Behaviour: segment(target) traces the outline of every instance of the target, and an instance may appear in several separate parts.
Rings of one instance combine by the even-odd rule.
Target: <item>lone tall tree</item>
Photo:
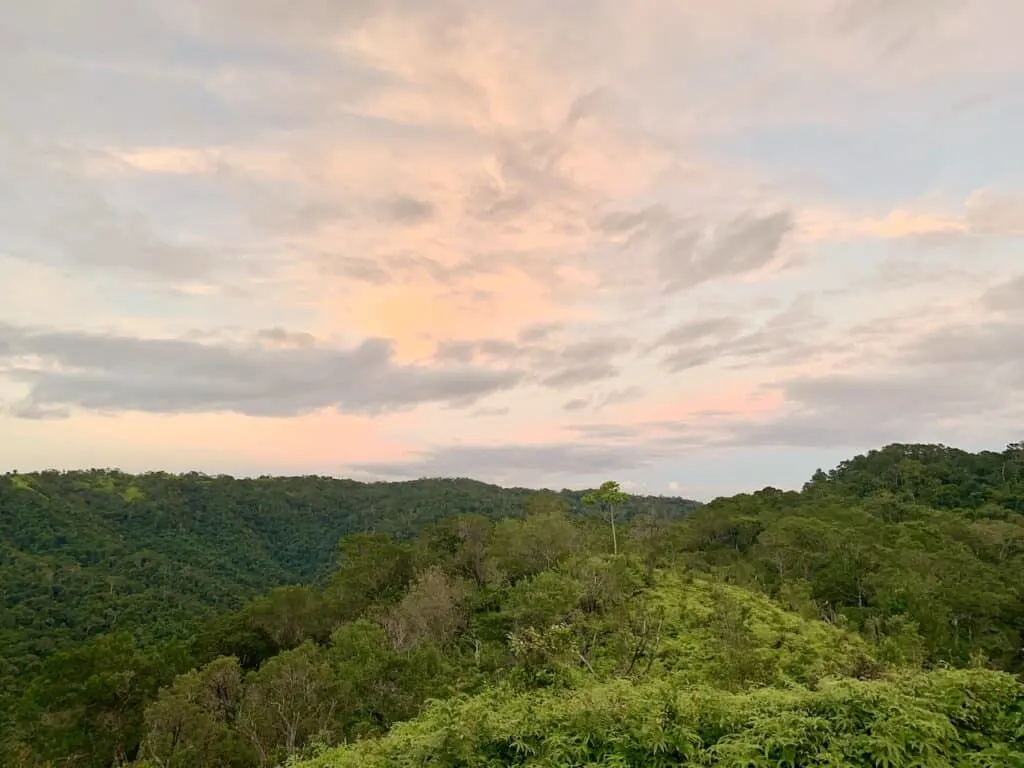
[[[605,481],[598,489],[589,491],[584,496],[582,500],[584,505],[596,505],[602,514],[607,514],[610,522],[613,542],[613,554],[618,555],[617,538],[615,520],[616,506],[622,503],[627,499],[627,495],[622,491],[618,482],[612,481]]]

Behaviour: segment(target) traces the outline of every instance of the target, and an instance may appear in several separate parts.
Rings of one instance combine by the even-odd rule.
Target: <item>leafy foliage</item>
[[[386,738],[332,751],[295,765],[304,768],[399,768],[429,765],[441,768],[530,766],[534,768],[559,768],[565,766],[722,766],[752,768],[812,766],[853,766],[897,768],[938,768],[952,765],[1009,766],[1024,764],[1024,739],[1021,732],[1023,687],[1007,674],[978,670],[905,674],[881,681],[830,680],[817,687],[765,688],[735,694],[708,687],[685,687],[670,678],[640,685],[624,680],[584,688],[567,695],[540,694],[518,695],[498,689],[482,695],[433,703],[419,719],[396,727]]]

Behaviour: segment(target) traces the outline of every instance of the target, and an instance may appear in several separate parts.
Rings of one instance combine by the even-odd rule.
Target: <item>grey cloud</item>
[[[716,340],[726,339],[734,337],[742,330],[743,325],[741,321],[734,317],[717,317],[697,320],[687,321],[676,326],[668,331],[659,338],[658,345],[671,345],[688,344],[703,341],[707,339]]]
[[[0,413],[5,413],[15,418],[40,421],[53,420],[64,420],[71,416],[70,410],[66,407],[42,405],[31,401],[22,401],[14,403],[7,407],[0,403]]]
[[[609,93],[606,88],[598,87],[585,92],[576,97],[570,106],[565,122],[566,127],[572,127],[581,121],[600,112],[602,107],[607,103]]]
[[[571,427],[587,440],[622,440],[648,456],[669,448],[678,452],[698,444],[706,447],[771,446],[860,449],[893,441],[955,442],[1024,423],[1024,320],[997,319],[969,326],[950,326],[914,337],[872,360],[855,359],[850,371],[821,376],[798,376],[762,386],[764,392],[777,392],[785,403],[783,412],[765,419],[738,418],[728,413],[695,413],[693,423],[576,425]],[[782,354],[804,358],[815,353],[814,345],[800,341],[800,335],[821,323],[814,319],[810,297],[803,297],[755,330],[724,341],[722,349],[689,351],[693,354],[718,355],[756,355],[761,361],[778,359],[780,352],[772,333],[787,332],[796,337],[782,346]],[[884,332],[896,327],[907,333],[902,317],[887,321],[881,320],[850,337]],[[695,332],[679,334],[683,338],[704,338],[695,322]]]
[[[518,340],[523,343],[533,343],[547,340],[551,335],[559,330],[563,327],[561,323],[544,323],[540,324],[532,324],[522,329],[518,335]]]
[[[294,332],[278,327],[263,329],[257,332],[256,337],[257,341],[266,344],[291,347],[310,347],[315,345],[316,341],[314,336],[306,332]]]
[[[643,390],[639,387],[633,386],[584,397],[575,398],[563,403],[563,410],[570,411],[578,411],[590,407],[598,409],[604,406],[619,404],[633,401],[642,396]]]
[[[261,201],[251,215],[254,225],[290,233],[301,233],[319,229],[329,224],[348,219],[351,215],[349,208],[336,201],[326,200],[312,201],[296,206],[289,206],[280,200],[271,200]]]
[[[899,372],[885,377],[862,375],[839,375],[791,380],[784,388],[786,399],[816,413],[873,415],[875,423],[938,418],[951,414],[950,410],[974,405],[982,393],[978,382],[943,378],[937,379],[932,375]]]
[[[526,345],[520,345],[504,339],[480,339],[476,340],[442,340],[437,343],[433,356],[434,360],[442,363],[451,362],[470,362],[479,356],[498,362],[524,361],[532,356],[536,350]]]
[[[973,422],[1006,411],[1006,394],[1000,395],[997,387],[976,380],[917,375],[907,372],[887,372],[875,376],[851,375],[799,379],[786,382],[781,389],[789,408],[785,415],[765,421],[728,425],[721,441],[731,445],[764,446],[839,447],[878,445],[894,441],[935,441],[938,434],[969,426]]]
[[[417,0],[347,0],[343,2],[333,2],[322,0],[299,0],[285,4],[269,0],[185,0],[179,5],[189,13],[181,18],[195,20],[195,30],[235,38],[256,36],[265,43],[318,44],[329,45],[340,32],[352,31],[373,18],[386,13],[395,13],[405,17],[411,17],[422,14],[426,9]],[[430,9],[439,14],[442,21],[450,24],[457,21],[461,3],[450,0],[430,4]],[[439,23],[436,35],[443,36],[446,23]]]
[[[741,368],[756,363],[762,365],[788,365],[803,361],[819,351],[821,342],[817,340],[828,324],[814,310],[812,295],[806,294],[799,297],[786,309],[770,317],[759,327],[748,331],[738,319],[730,317],[717,317],[687,321],[669,330],[653,345],[653,349],[667,349],[663,362],[670,371],[678,372],[720,361],[734,368]]]
[[[494,152],[494,158],[498,171],[497,176],[490,174],[482,175],[464,197],[465,212],[472,218],[494,224],[505,224],[542,206],[547,210],[560,209],[568,222],[577,215],[586,195],[560,164],[571,144],[573,129],[580,120],[596,111],[604,93],[599,89],[579,95],[570,106],[563,124],[557,130],[524,132],[500,137]]]
[[[642,437],[643,429],[641,425],[633,425],[602,423],[585,423],[581,424],[569,425],[568,430],[577,434],[588,440],[637,441]]]
[[[518,372],[460,365],[428,368],[394,363],[390,342],[372,338],[353,348],[206,344],[178,339],[150,339],[0,326],[0,374],[29,388],[28,396],[11,411],[23,415],[35,409],[78,408],[102,412],[132,410],[160,413],[231,411],[256,416],[287,416],[329,407],[347,412],[372,414],[403,409],[427,402],[468,404],[488,395],[517,386],[522,377]]]
[[[651,236],[674,234],[684,222],[662,205],[655,205],[636,211],[614,211],[606,213],[595,222],[594,228],[606,234],[623,234],[628,233],[637,240]]]
[[[966,210],[966,219],[972,233],[983,235],[1010,236],[1024,236],[1024,196],[992,191],[986,191],[973,197],[968,203]]]
[[[720,277],[744,274],[764,267],[775,259],[785,236],[793,228],[792,217],[789,212],[783,211],[764,216],[745,214],[716,228],[711,236],[697,250],[685,245],[677,250],[674,244],[661,253],[661,274],[669,289],[683,289]]]
[[[483,445],[440,447],[423,453],[420,458],[409,461],[388,463],[367,463],[351,465],[349,469],[374,476],[404,478],[439,476],[472,477],[507,482],[535,482],[539,479],[572,476],[606,476],[646,466],[651,462],[652,456],[624,445],[590,445],[568,443],[543,445]]]
[[[0,134],[0,196],[5,202],[0,208],[0,247],[15,257],[51,265],[89,269],[113,269],[154,279],[187,280],[209,277],[226,254],[206,248],[168,241],[158,234],[148,219],[141,212],[116,209],[83,174],[83,166],[89,159],[88,154],[57,146],[26,141],[12,134]],[[233,266],[241,266],[245,262],[236,253],[230,261]]]
[[[632,386],[621,389],[610,391],[602,398],[602,404],[607,405],[612,405],[635,401],[641,397],[645,391],[641,388],[636,386]]]
[[[918,337],[893,350],[887,364],[870,372],[796,378],[781,382],[777,388],[787,404],[786,413],[768,421],[735,423],[726,426],[722,439],[730,444],[755,445],[794,445],[819,447],[864,446],[900,440],[936,441],[940,435],[962,435],[999,425],[1019,424],[1024,417],[1024,400],[1021,395],[1024,378],[1024,323],[993,322],[970,327],[950,327]]]
[[[912,339],[893,350],[890,359],[878,361],[874,370],[790,378],[763,388],[779,392],[785,403],[785,411],[765,419],[738,418],[730,413],[695,414],[692,423],[587,423],[566,426],[580,441],[544,446],[479,446],[439,447],[408,463],[362,465],[360,469],[387,476],[464,475],[500,480],[557,477],[567,473],[581,476],[614,474],[669,461],[688,450],[745,447],[842,448],[860,450],[894,441],[954,442],[965,439],[978,439],[1024,422],[1024,323],[994,322],[972,327],[952,327]],[[778,327],[799,327],[807,301],[802,299],[767,323]],[[570,411],[598,401],[595,396],[566,401]]]
[[[446,341],[439,342],[434,353],[434,359],[443,363],[468,363],[472,361],[475,355],[476,348],[476,344],[472,342],[460,341]]]
[[[1009,312],[1024,310],[1024,274],[1015,278],[993,287],[986,291],[981,300],[983,305],[992,310]]]
[[[178,3],[101,0],[86,14],[63,0],[42,0],[31,3],[4,3],[0,39],[0,104],[18,104],[17,110],[5,110],[4,119],[36,137],[106,146],[227,145],[266,137],[268,129],[294,128],[298,112],[312,120],[323,119],[333,101],[367,93],[383,79],[363,62],[339,62],[341,57],[320,47],[286,34],[290,22],[269,27],[266,15],[245,3],[193,0]],[[337,32],[322,26],[316,33],[324,41]],[[273,49],[291,43],[284,57]]]
[[[609,362],[594,362],[576,365],[564,368],[542,379],[541,384],[546,387],[554,389],[565,389],[609,379],[618,376],[620,370]]]
[[[334,274],[354,280],[376,285],[381,285],[391,282],[396,276],[379,262],[370,258],[354,256],[334,256],[329,258],[321,260],[321,264],[328,270]]]
[[[478,183],[471,191],[467,197],[466,204],[467,211],[473,218],[495,221],[514,218],[528,213],[539,199],[533,197],[524,191],[511,192],[504,189],[502,183],[495,179],[488,179]]]
[[[472,477],[504,483],[526,484],[551,482],[563,477],[607,477],[677,460],[681,451],[701,447],[706,439],[683,429],[662,437],[650,437],[639,426],[591,423],[566,426],[580,439],[551,444],[490,444],[439,446],[425,450],[416,458],[404,461],[351,464],[349,470],[378,477],[411,478],[430,476]]]
[[[475,260],[469,260],[451,265],[442,264],[435,260],[414,253],[396,252],[374,258],[347,254],[321,253],[315,255],[315,263],[322,269],[328,272],[375,285],[379,285],[414,279],[424,278],[446,286],[452,286],[464,279],[488,271],[487,265]]]
[[[624,337],[609,337],[592,339],[567,345],[560,351],[560,356],[563,360],[573,363],[589,363],[597,359],[609,359],[629,352],[634,346],[634,342]]]
[[[707,365],[720,358],[720,351],[714,348],[681,348],[666,356],[663,361],[665,367],[670,371],[675,373]]]
[[[712,226],[695,218],[676,215],[662,206],[654,206],[636,211],[612,211],[591,224],[600,233],[624,238],[617,247],[615,267],[625,255],[633,261],[647,259],[664,292],[669,293],[683,291],[713,280],[746,274],[765,267],[777,260],[786,236],[793,228],[792,214],[788,211],[778,211],[763,215],[749,212]]]
[[[513,342],[501,339],[486,339],[478,342],[477,347],[481,354],[488,357],[501,360],[509,360],[516,359],[530,355],[533,350],[531,348],[518,345]]]
[[[530,212],[538,204],[571,190],[572,186],[561,174],[557,164],[564,151],[563,143],[553,135],[539,133],[515,142],[508,138],[500,145],[495,155],[500,175],[496,178],[491,175],[482,176],[466,195],[464,203],[467,214],[475,219],[491,222],[504,222]]]
[[[973,326],[945,328],[941,331],[928,334],[903,347],[898,353],[901,359],[907,363],[941,368],[945,370],[962,370],[966,367],[977,366],[989,377],[996,375],[999,370],[1007,366],[1024,366],[1024,321],[994,321]]]
[[[847,34],[860,34],[883,55],[894,55],[918,42],[931,44],[929,34],[940,21],[963,6],[963,0],[843,0],[834,5],[829,17],[840,32]]]
[[[613,361],[635,350],[635,343],[624,337],[610,337],[600,336],[583,341],[559,344],[553,342],[543,333],[526,335],[539,339],[531,343],[518,342],[502,339],[482,339],[471,341],[441,341],[436,347],[434,359],[440,362],[453,361],[467,362],[478,357],[502,365],[514,364],[532,373],[532,379],[544,387],[561,390],[618,377],[619,369]]]
[[[433,202],[422,200],[408,196],[402,195],[380,201],[375,205],[379,216],[387,221],[410,225],[422,223],[432,218],[436,210]]]
[[[256,181],[246,180],[244,171],[239,171],[238,186],[255,201],[250,217],[255,226],[289,234],[304,233],[341,222],[351,222],[358,213],[384,224],[414,226],[432,219],[436,213],[436,206],[430,201],[402,194],[374,200],[340,199],[328,193],[321,199],[314,198],[298,205],[292,204],[278,194],[267,194]],[[392,268],[403,268],[403,257],[407,268],[414,264],[421,267],[434,264],[423,257],[410,257],[402,255],[389,256]]]

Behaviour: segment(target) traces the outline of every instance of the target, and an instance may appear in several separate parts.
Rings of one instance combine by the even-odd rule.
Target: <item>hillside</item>
[[[198,619],[240,607],[247,600],[277,585],[317,583],[333,565],[338,540],[348,533],[373,530],[407,537],[441,517],[477,513],[492,519],[520,515],[531,490],[508,489],[469,480],[422,480],[398,483],[365,483],[321,477],[238,479],[222,476],[151,474],[135,476],[109,470],[7,474],[0,478],[0,580],[3,610],[0,628],[0,678],[12,679],[52,652],[109,631],[126,631],[145,641],[187,635]],[[631,497],[624,506],[624,519],[639,510],[669,517],[684,515],[697,504],[673,497]],[[578,510],[581,492],[564,491],[559,495]]]
[[[47,656],[18,697],[0,745],[0,764],[23,768],[58,764],[70,768],[261,768],[289,763],[304,768],[363,766],[746,766],[1024,766],[1024,515],[1024,464],[1019,446],[977,455],[940,446],[896,446],[853,458],[830,472],[817,472],[800,493],[771,489],[719,499],[681,516],[651,505],[628,517],[614,540],[606,517],[578,512],[579,495],[522,492],[514,518],[501,509],[420,510],[413,519],[375,532],[348,533],[308,586],[278,587],[217,614],[181,642],[147,640],[144,631],[102,634]],[[159,510],[155,488],[175,489],[180,479],[161,479],[167,485],[137,486]],[[264,481],[317,487],[319,479]]]

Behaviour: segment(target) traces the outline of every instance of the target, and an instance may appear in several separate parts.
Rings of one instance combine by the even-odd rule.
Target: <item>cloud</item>
[[[139,411],[154,413],[233,412],[257,416],[291,416],[330,407],[348,413],[372,414],[400,410],[429,402],[471,404],[488,395],[514,387],[523,378],[518,372],[469,366],[426,367],[396,365],[389,342],[372,338],[353,348],[279,345],[281,339],[308,342],[307,337],[280,331],[263,332],[262,339],[274,341],[274,346],[207,344],[179,339],[152,339],[0,326],[0,374],[28,387],[28,395],[11,409],[12,415],[27,417],[52,408],[75,408],[102,412]]]
[[[547,340],[553,334],[558,332],[562,327],[561,323],[549,323],[532,324],[520,330],[517,339],[523,343],[539,342]]]
[[[612,475],[650,464],[657,456],[626,445],[589,445],[578,443],[450,446],[424,451],[419,457],[408,461],[360,463],[350,465],[349,470],[374,476],[392,478],[445,477],[485,477],[508,483],[525,482],[536,484],[538,478],[549,480]]]
[[[664,464],[688,452],[759,447],[861,450],[894,441],[939,440],[948,442],[985,440],[994,423],[1001,424],[999,433],[1024,418],[1024,407],[1017,396],[1024,384],[1024,325],[992,317],[970,324],[945,322],[908,335],[904,321],[879,319],[876,324],[881,334],[900,339],[879,359],[865,346],[863,360],[848,363],[849,371],[819,374],[799,374],[761,385],[761,393],[778,395],[769,411],[741,415],[739,407],[702,411],[694,404],[685,412],[650,420],[638,414],[627,423],[584,423],[567,426],[568,431],[578,435],[581,443],[616,456],[618,451],[631,452],[632,459],[623,458],[619,471],[628,473],[635,464]],[[787,327],[800,313],[791,307],[764,325]],[[709,322],[681,338],[702,338],[705,329],[729,328],[730,324]],[[571,402],[573,412],[583,410],[589,402],[581,398]]]
[[[783,414],[761,422],[725,425],[718,439],[712,437],[711,444],[735,446],[842,448],[864,449],[894,442],[950,442],[950,438],[975,441],[979,436],[973,428],[979,419],[1003,416],[1013,412],[1004,390],[992,385],[899,372],[890,372],[873,375],[841,375],[790,380],[780,387],[788,407]]]
[[[1011,192],[1003,190],[983,189],[972,195],[966,202],[966,220],[972,232],[985,235],[992,234],[1019,237],[1024,236],[1024,194]]]
[[[542,385],[553,389],[567,389],[608,379],[615,378],[619,373],[619,369],[607,362],[595,362],[568,366],[547,377],[542,380]]]
[[[314,335],[304,332],[294,332],[278,327],[259,330],[256,335],[256,340],[262,344],[272,346],[304,348],[314,346],[316,342]]]
[[[463,341],[449,341],[443,340],[437,344],[434,353],[434,359],[439,362],[444,364],[451,363],[469,363],[473,361],[478,345],[476,342]]]
[[[965,438],[998,423],[1001,431],[1024,418],[1024,406],[1018,397],[1024,377],[1024,322],[993,319],[969,325],[945,325],[919,334],[894,346],[886,357],[858,370],[821,375],[792,377],[765,387],[779,390],[785,406],[767,419],[756,422],[736,422],[725,425],[721,439],[730,444],[833,447],[840,446],[870,446],[894,441],[933,440],[938,433]]]
[[[397,196],[380,202],[378,206],[381,215],[384,219],[392,222],[410,225],[419,224],[432,218],[435,213],[435,206],[430,202],[407,196]]]
[[[574,195],[577,191],[570,181],[561,171],[560,162],[565,151],[566,138],[552,132],[537,132],[514,142],[508,139],[499,139],[494,157],[493,170],[481,175],[465,197],[465,211],[471,217],[487,222],[502,223],[529,214],[543,201]]]
[[[739,275],[763,268],[776,259],[785,236],[792,228],[792,215],[784,210],[761,216],[749,213],[740,216],[716,228],[704,250],[696,254],[689,253],[686,258],[677,261],[678,254],[671,256],[665,251],[663,264],[663,277],[668,278],[670,287],[687,287],[723,275]]]
[[[640,399],[645,391],[637,385],[603,392],[595,392],[587,396],[574,398],[564,403],[562,409],[568,412],[575,412],[584,410],[597,411],[605,407],[629,403]],[[571,425],[569,429],[578,429],[580,425]]]
[[[329,269],[334,273],[344,278],[359,282],[363,282],[375,285],[384,285],[396,279],[394,273],[378,260],[356,256],[338,256],[331,259]]]
[[[713,280],[742,276],[768,267],[779,260],[785,236],[793,229],[793,215],[786,210],[763,214],[748,211],[729,219],[707,222],[693,216],[680,217],[660,205],[636,211],[614,211],[603,216],[597,223],[597,230],[617,243],[617,257],[634,260],[641,254],[651,263],[653,276],[660,282],[663,291],[669,293],[687,290]]]
[[[1024,407],[1018,395],[1024,385],[1024,323],[992,319],[970,326],[949,324],[908,337],[874,365],[844,372],[796,375],[760,387],[762,395],[777,393],[773,407],[762,413],[741,414],[737,408],[703,412],[696,406],[665,419],[567,424],[563,432],[576,438],[546,443],[438,445],[410,459],[353,466],[357,470],[391,478],[457,474],[513,482],[634,473],[668,466],[693,452],[758,448],[866,449],[891,442],[991,440],[991,424],[1002,424],[999,433],[1024,419]],[[585,410],[593,400],[580,397],[562,404],[569,414]]]
[[[114,270],[154,279],[187,280],[207,277],[217,265],[217,250],[195,244],[169,241],[156,232],[148,216],[138,211],[117,210],[82,176],[82,166],[89,157],[84,153],[38,142],[27,141],[12,133],[4,133],[0,125],[0,192],[5,200],[0,212],[0,247],[12,256],[39,263],[96,270]]]
[[[968,239],[1018,238],[1024,235],[1024,196],[1019,188],[986,187],[971,192],[959,207],[938,206],[933,202],[922,201],[920,209],[898,207],[882,215],[859,216],[843,211],[813,209],[809,208],[800,212],[798,225],[803,236],[812,241],[868,239],[901,240],[906,239],[928,242],[952,242]]]
[[[51,331],[0,324],[0,375],[28,387],[28,395],[9,409],[9,414],[26,418],[74,408],[104,412],[139,411],[158,413],[232,412],[260,416],[290,416],[325,408],[358,414],[383,413],[436,402],[464,408],[489,395],[534,382],[544,388],[564,390],[613,378],[619,373],[610,360],[632,349],[630,342],[618,337],[596,338],[568,345],[530,346],[490,339],[464,344],[450,342],[440,345],[432,363],[403,365],[395,361],[391,343],[375,337],[349,349],[326,345],[310,334],[276,327],[256,331],[252,342],[224,337],[144,338],[94,333]],[[628,389],[608,394],[609,401],[626,399],[634,393]]]
[[[542,387],[555,390],[565,390],[616,378],[621,369],[613,362],[638,350],[636,343],[622,336],[598,336],[580,341],[560,341],[550,338],[547,331],[538,334],[535,327],[519,337],[532,340],[526,342],[501,339],[481,339],[470,341],[441,341],[435,349],[434,359],[438,361],[467,363],[478,360],[501,365],[514,364],[530,371]],[[576,330],[578,334],[586,331]]]
[[[302,0],[286,7],[280,6],[271,0],[255,0],[249,3],[238,0],[213,0],[209,2],[194,2],[190,1],[179,4],[179,18],[211,33],[231,37],[257,37],[268,43],[307,45],[311,43],[329,44],[342,30],[355,29],[377,16],[387,13],[415,14],[422,9],[417,3],[406,0],[352,0],[343,4],[327,3],[317,0]],[[440,3],[438,9],[443,11],[443,6],[456,7],[454,3]]]
[[[1012,312],[1024,310],[1024,275],[1021,275],[991,288],[982,295],[982,303],[990,309],[997,311]]]
[[[737,317],[714,317],[685,321],[664,333],[651,347],[656,350],[667,350],[663,358],[663,364],[669,371],[677,372],[715,363],[729,362],[732,367],[792,365],[812,357],[820,351],[827,322],[814,310],[812,294],[802,294],[796,298],[788,308],[768,318],[758,327],[752,329]]]
[[[922,38],[927,39],[963,5],[963,0],[901,0],[897,3],[884,0],[843,0],[835,5],[834,17],[839,29],[849,34],[863,34],[876,40],[886,54],[893,54]]]
[[[661,336],[658,345],[675,345],[690,344],[703,341],[707,339],[718,340],[725,338],[732,338],[742,330],[743,324],[739,318],[733,317],[713,317],[686,321],[676,326]]]

